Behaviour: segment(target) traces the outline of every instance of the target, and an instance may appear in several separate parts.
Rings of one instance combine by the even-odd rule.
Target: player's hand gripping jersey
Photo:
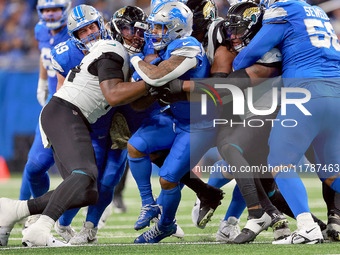
[[[113,79],[122,79],[123,81],[127,81],[129,68],[128,55],[123,46],[118,42],[114,40],[100,40],[93,45],[78,67],[72,69],[67,76],[63,85],[57,92],[55,96],[63,99],[77,106],[82,112],[91,125],[100,117],[109,111],[111,107],[106,100],[100,88],[100,83],[102,80]],[[107,60],[109,65],[105,64],[106,62],[101,60]],[[99,64],[104,65],[99,68]]]

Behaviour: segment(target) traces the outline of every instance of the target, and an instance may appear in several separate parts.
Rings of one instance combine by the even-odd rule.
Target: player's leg
[[[169,153],[159,173],[160,177],[160,182],[162,190],[161,192],[163,209],[160,221],[150,230],[144,233],[135,240],[136,243],[141,243],[158,242],[176,232],[177,227],[174,221],[176,212],[181,198],[181,190],[179,182],[183,175],[191,169],[191,167],[196,165],[205,152],[215,143],[215,138],[216,134],[215,130],[212,130],[189,132],[175,126],[176,137]]]
[[[322,106],[323,103],[317,99],[313,99],[303,105],[312,113],[312,116],[306,116],[294,105],[287,105],[287,112],[289,116],[278,114],[277,119],[293,119],[298,121],[298,126],[287,128],[280,124],[276,125],[272,128],[269,141],[270,151],[268,158],[268,164],[273,170],[273,175],[278,187],[297,220],[298,231],[296,235],[300,236],[296,239],[293,235],[289,237],[273,243],[311,243],[320,242],[323,240],[320,228],[314,221],[310,212],[308,205],[308,199],[306,190],[296,171],[295,167],[306,151],[313,140],[320,130],[320,119],[323,119]],[[294,195],[299,193],[299,196]]]
[[[134,227],[137,230],[141,229],[149,225],[152,218],[156,217],[160,213],[160,209],[154,200],[151,187],[151,170],[152,172],[151,160],[148,154],[154,151],[166,149],[170,148],[175,137],[175,133],[173,129],[173,121],[172,117],[166,114],[158,114],[144,122],[142,126],[137,131],[130,139],[128,143],[128,152],[129,154],[128,159],[131,172],[137,184],[140,194],[142,202],[142,206],[141,213]],[[158,138],[162,137],[162,139]]]
[[[64,180],[56,189],[51,196],[39,220],[28,228],[22,240],[28,245],[46,245],[49,237],[51,229],[55,221],[68,209],[77,208],[88,205],[95,204],[98,196],[96,179],[98,172],[90,136],[89,126],[79,109],[75,108],[64,101],[57,98],[52,98],[50,102],[45,106],[41,116],[41,124],[49,140],[53,145],[55,159],[58,164],[57,165]],[[59,131],[64,129],[64,133]],[[72,113],[77,112],[77,114]]]

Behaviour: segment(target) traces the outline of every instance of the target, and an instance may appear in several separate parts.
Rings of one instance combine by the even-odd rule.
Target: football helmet
[[[49,28],[54,30],[59,28],[66,23],[69,10],[70,10],[71,4],[71,0],[38,0],[36,8],[37,10],[40,21],[46,25]],[[61,14],[60,12],[50,13],[43,13],[43,9],[50,8],[55,8],[59,7],[62,8]]]
[[[96,41],[100,39],[106,39],[108,36],[107,30],[105,28],[104,21],[102,16],[94,7],[87,5],[78,5],[73,9],[69,15],[67,24],[68,30],[69,35],[74,39],[79,49],[84,50],[88,50],[94,43]],[[88,36],[80,40],[76,33],[80,29],[94,22],[96,22],[99,28],[99,31]]]
[[[151,0],[150,9],[151,10],[152,10],[159,4],[164,2],[168,2],[170,0]],[[187,0],[176,0],[185,4],[189,1]]]
[[[209,24],[215,19],[216,19],[218,14],[218,10],[214,0],[188,0],[186,5],[190,8],[193,13],[193,36],[197,34],[199,34],[203,32],[205,33],[207,29]]]
[[[226,17],[226,21],[223,25],[223,32],[224,30],[226,40],[230,43],[234,50],[238,52],[248,45],[251,40],[260,29],[262,25],[263,11],[258,5],[252,2],[241,2],[234,5],[230,8]],[[236,43],[238,39],[241,43]]]
[[[147,21],[150,25],[148,32],[145,33],[146,38],[151,42],[155,50],[158,51],[164,49],[168,44],[176,39],[191,35],[192,31],[193,19],[193,14],[188,6],[183,3],[176,1],[169,1],[160,4],[155,7],[152,12]],[[161,31],[161,32],[156,34],[155,31]]]
[[[260,5],[262,5],[266,7],[267,9],[269,7],[277,1],[278,0],[261,0]]]
[[[146,13],[140,8],[135,6],[125,6],[114,13],[111,19],[110,24],[110,28],[113,38],[122,43],[127,50],[130,55],[135,54],[141,52],[145,42],[144,37],[144,32],[148,30],[148,25],[146,21],[148,17]]]

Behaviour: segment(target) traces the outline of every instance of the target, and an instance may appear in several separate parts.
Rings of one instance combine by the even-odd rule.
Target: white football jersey
[[[111,107],[106,100],[101,90],[98,76],[91,74],[88,70],[89,66],[105,53],[114,52],[124,59],[124,63],[122,69],[124,77],[124,81],[128,81],[129,69],[129,57],[124,47],[118,42],[114,40],[100,40],[91,47],[89,52],[83,59],[79,66],[69,72],[62,87],[54,94],[54,96],[61,98],[73,104],[79,108],[90,124],[96,122],[96,120],[109,111]]]

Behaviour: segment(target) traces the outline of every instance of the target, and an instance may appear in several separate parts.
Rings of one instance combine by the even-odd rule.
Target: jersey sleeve
[[[248,46],[243,49],[236,57],[233,62],[234,70],[237,70],[249,67],[250,66],[260,59],[268,52],[282,41],[287,28],[287,23],[283,24],[270,24],[263,26],[260,30],[251,41]]]
[[[174,41],[168,46],[171,51],[171,55],[178,56],[182,56],[190,58],[193,58],[202,53],[202,48],[198,41],[192,40],[194,39],[190,37],[186,37],[186,38],[179,39]]]
[[[51,61],[53,68],[57,71],[64,77],[66,77],[69,71],[68,64],[70,60],[69,41],[68,43],[69,40],[65,42],[63,42],[55,46],[51,51]],[[64,50],[62,49],[68,49],[66,50],[62,51]],[[63,48],[60,47],[65,47]]]

